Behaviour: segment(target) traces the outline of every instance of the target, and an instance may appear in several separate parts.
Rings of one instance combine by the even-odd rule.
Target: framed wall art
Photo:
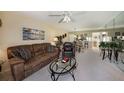
[[[36,29],[28,28],[23,27],[23,40],[45,40],[45,31]]]

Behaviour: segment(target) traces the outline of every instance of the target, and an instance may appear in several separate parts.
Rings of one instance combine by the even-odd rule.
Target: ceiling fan
[[[49,15],[47,16],[51,16],[62,17],[58,22],[59,23],[68,23],[72,21],[71,14],[70,12],[66,11],[65,11],[61,14]]]

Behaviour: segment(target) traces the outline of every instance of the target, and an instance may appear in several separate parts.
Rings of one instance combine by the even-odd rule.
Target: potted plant
[[[100,47],[101,48],[105,48],[106,46],[105,42],[100,42],[99,48]]]
[[[116,42],[112,41],[114,42],[110,42],[110,48],[113,49],[117,48],[117,46],[118,46]]]

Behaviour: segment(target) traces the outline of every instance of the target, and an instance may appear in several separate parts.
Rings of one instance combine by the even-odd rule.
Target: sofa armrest
[[[19,58],[13,58],[9,59],[9,61],[10,65],[14,65],[24,63],[24,60],[23,60]]]
[[[25,76],[24,71],[24,60],[17,58],[11,58],[9,61],[11,68],[12,73],[14,80],[23,80]]]
[[[58,57],[59,57],[61,50],[59,48],[55,48],[55,51]]]

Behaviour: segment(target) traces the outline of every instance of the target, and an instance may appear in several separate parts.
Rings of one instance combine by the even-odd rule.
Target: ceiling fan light
[[[69,16],[65,16],[63,20],[63,22],[66,22],[67,23],[71,21],[70,17]]]

